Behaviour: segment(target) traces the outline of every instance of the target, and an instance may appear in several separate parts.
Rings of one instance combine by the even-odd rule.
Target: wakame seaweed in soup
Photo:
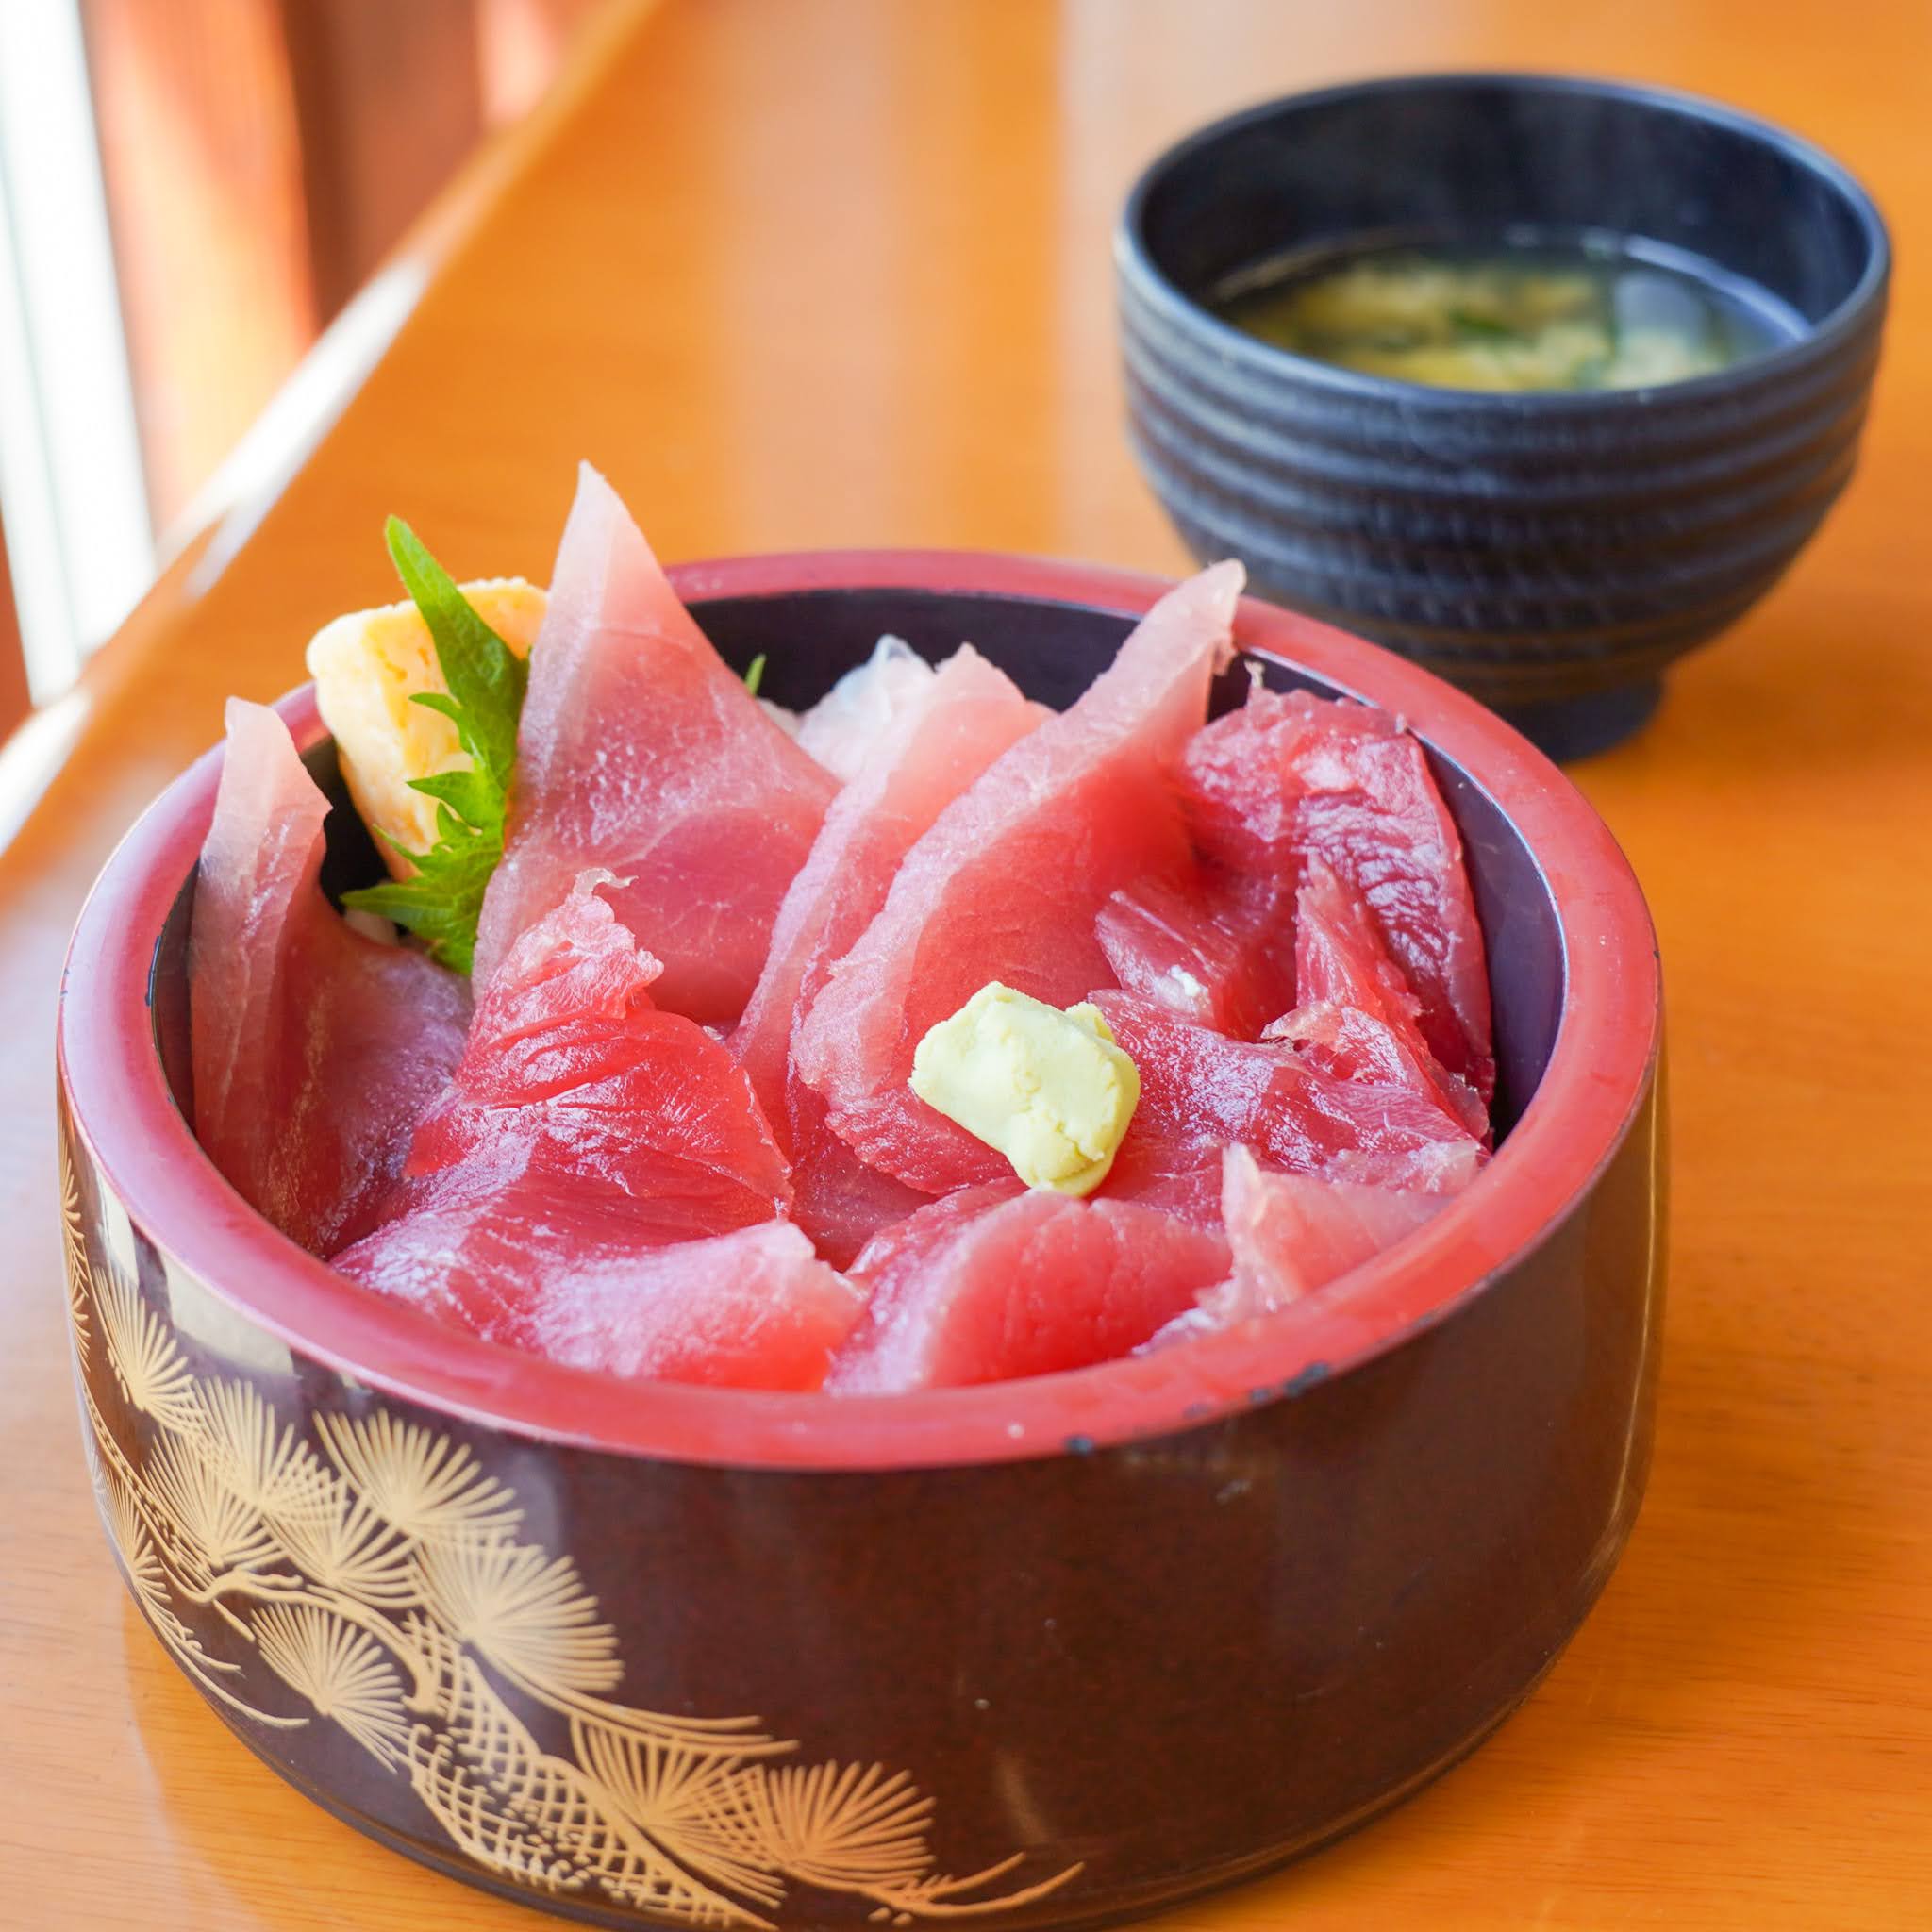
[[[1646,388],[1712,374],[1775,347],[1799,333],[1798,318],[1764,291],[1686,257],[1653,258],[1592,240],[1560,246],[1547,243],[1384,247],[1264,266],[1229,280],[1212,305],[1225,320],[1263,341],[1341,368],[1435,387],[1494,391],[1575,391]]]

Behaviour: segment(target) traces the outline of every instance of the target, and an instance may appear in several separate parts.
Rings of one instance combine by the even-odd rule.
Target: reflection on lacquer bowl
[[[1554,767],[1479,706],[1386,653],[1261,604],[1243,605],[1237,639],[1274,684],[1363,696],[1402,714],[1424,739],[1464,838],[1491,949],[1504,1143],[1482,1177],[1422,1232],[1276,1321],[1072,1374],[913,1396],[837,1399],[613,1383],[507,1353],[361,1293],[258,1220],[199,1153],[177,1104],[186,1075],[184,943],[220,753],[189,770],[114,855],[79,922],[61,1011],[62,1165],[74,1334],[99,1500],[129,1584],[154,1631],[227,1724],[271,1766],[363,1831],[467,1880],[602,1924],[842,1925],[978,1915],[1014,1928],[1091,1924],[1152,1907],[1304,1852],[1391,1803],[1466,1752],[1529,1690],[1590,1607],[1625,1541],[1646,1470],[1659,1295],[1658,975],[1643,902],[1607,831]],[[720,650],[740,665],[777,637],[772,696],[808,700],[891,630],[937,656],[968,637],[1041,700],[1070,702],[1161,589],[1138,577],[1006,558],[881,553],[735,560],[673,574]],[[325,784],[334,761],[307,691],[283,710]]]

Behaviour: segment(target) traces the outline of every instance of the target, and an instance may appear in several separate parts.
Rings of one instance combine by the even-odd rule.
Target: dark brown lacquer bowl
[[[1641,895],[1607,831],[1556,768],[1477,704],[1392,656],[1264,604],[1243,605],[1239,640],[1273,683],[1375,700],[1421,732],[1466,841],[1491,951],[1506,1142],[1481,1179],[1423,1231],[1287,1317],[1145,1357],[1005,1386],[847,1401],[611,1382],[495,1349],[356,1290],[258,1219],[200,1154],[186,1123],[184,942],[221,755],[206,756],[147,813],[107,867],[73,941],[60,1021],[63,1187],[74,1343],[98,1503],[142,1613],[216,1712],[273,1768],[365,1833],[473,1883],[606,1925],[835,1927],[979,1918],[1009,1928],[1090,1925],[1131,1916],[1304,1853],[1395,1802],[1464,1755],[1531,1690],[1592,1604],[1631,1529],[1646,1472],[1660,1301],[1659,982]],[[1071,701],[1162,588],[1141,577],[989,556],[878,553],[691,565],[674,575],[727,658],[770,654],[772,696],[806,701],[892,630],[936,657],[968,638],[1048,703]],[[306,691],[283,709],[325,780],[333,759]],[[346,811],[335,881],[374,861]]]

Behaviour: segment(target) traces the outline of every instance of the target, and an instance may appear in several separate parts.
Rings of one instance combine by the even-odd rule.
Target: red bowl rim
[[[1530,1104],[1482,1177],[1422,1230],[1292,1312],[1156,1354],[1027,1380],[892,1397],[838,1398],[625,1382],[518,1355],[358,1289],[282,1236],[242,1201],[202,1152],[167,1088],[149,1013],[151,964],[161,929],[206,835],[220,774],[221,747],[207,752],[147,811],[110,858],[80,914],[63,977],[58,1051],[70,1114],[129,1219],[173,1263],[291,1350],[388,1393],[486,1426],[604,1451],[700,1464],[782,1469],[915,1468],[1023,1459],[1151,1439],[1192,1427],[1357,1367],[1461,1307],[1541,1241],[1584,1197],[1625,1136],[1653,1079],[1662,1016],[1655,939],[1641,891],[1610,832],[1569,780],[1524,739],[1471,698],[1391,653],[1261,601],[1243,599],[1236,626],[1241,649],[1282,658],[1403,717],[1506,812],[1538,858],[1558,916],[1566,959],[1563,1008],[1550,1063]],[[1059,602],[1139,616],[1170,586],[1145,575],[1017,556],[943,551],[847,551],[753,557],[686,564],[670,573],[684,598],[760,597],[817,589],[908,588]],[[323,734],[309,686],[279,706],[301,745]]]

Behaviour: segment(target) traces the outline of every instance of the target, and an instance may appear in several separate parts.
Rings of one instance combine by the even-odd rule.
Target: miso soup
[[[1335,366],[1425,385],[1489,391],[1602,391],[1651,387],[1715,373],[1792,340],[1803,327],[1797,314],[1767,292],[1681,255],[1655,258],[1592,241],[1571,244],[1385,248],[1249,272],[1226,284],[1214,305],[1224,319],[1264,341]]]

